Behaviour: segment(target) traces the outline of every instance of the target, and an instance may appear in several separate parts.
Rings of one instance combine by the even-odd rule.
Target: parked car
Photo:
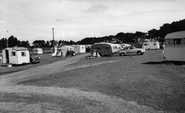
[[[136,55],[134,54],[139,55],[143,55],[145,53],[145,49],[143,48],[137,48],[133,46],[129,46],[131,47],[125,48],[124,49],[119,51],[119,55],[121,56],[128,55]]]
[[[67,51],[67,56],[75,56],[76,55],[75,51],[71,50],[72,51]]]
[[[40,63],[40,57],[30,55],[30,62],[31,64]]]

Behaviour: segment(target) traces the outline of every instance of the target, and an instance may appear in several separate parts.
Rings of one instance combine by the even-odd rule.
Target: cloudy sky
[[[119,32],[133,32],[139,31],[146,32],[154,28],[159,30],[159,27],[165,23],[169,23],[180,20],[185,19],[185,10],[184,3],[185,5],[185,0],[0,0],[0,39],[4,37],[8,37],[12,34],[20,40],[28,40],[31,42],[38,39],[43,40],[52,40],[52,28],[56,29],[55,30],[55,40],[72,40],[77,41],[82,39],[86,37],[97,37],[111,35],[115,35]]]

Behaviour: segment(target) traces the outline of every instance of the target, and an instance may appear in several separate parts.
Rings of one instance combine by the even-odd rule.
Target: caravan
[[[121,45],[117,44],[107,43],[97,43],[91,46],[91,50],[90,51],[92,55],[94,51],[95,51],[101,55],[102,56],[111,55],[115,53],[119,53],[117,52],[121,49]]]
[[[160,46],[159,42],[155,41],[148,41],[143,43],[143,47],[146,49],[152,50],[153,49],[159,49],[160,47]]]
[[[73,47],[76,54],[81,53],[86,53],[86,49],[85,45],[72,45],[72,47]]]
[[[29,50],[27,48],[21,47],[13,47],[11,48],[6,48],[3,50],[2,51],[3,61],[2,59],[3,63],[4,64],[18,64],[16,65],[30,63],[30,57]]]
[[[167,60],[172,61],[185,61],[185,31],[178,31],[180,32],[175,32],[167,34],[165,37],[165,42],[164,55]]]
[[[33,48],[32,52],[34,53],[32,54],[43,54],[43,49],[41,48]]]

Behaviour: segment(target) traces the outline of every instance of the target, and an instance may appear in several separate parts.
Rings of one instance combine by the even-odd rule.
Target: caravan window
[[[167,39],[166,42],[167,45],[176,45],[181,44],[181,39]]]
[[[181,39],[172,39],[173,44],[181,44]]]
[[[167,45],[176,45],[181,44],[181,39],[167,39],[166,42]]]
[[[156,45],[156,43],[153,44]]]
[[[98,45],[97,49],[101,49],[100,45],[99,47]]]
[[[26,52],[21,52],[21,56],[26,56]]]
[[[169,44],[172,45],[176,45],[181,44],[181,39],[171,39],[170,41],[169,39]]]
[[[166,39],[165,42],[166,45],[169,45],[170,43],[170,39]]]
[[[114,46],[113,49],[117,49],[117,46]]]
[[[16,56],[16,52],[12,52],[12,56]]]
[[[109,46],[106,46],[105,49],[109,49]]]

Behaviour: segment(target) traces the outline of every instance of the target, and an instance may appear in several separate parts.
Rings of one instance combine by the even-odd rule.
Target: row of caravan
[[[71,55],[73,56],[75,54],[82,53],[86,53],[86,49],[89,48],[91,54],[93,54],[94,50],[95,51],[101,55],[102,56],[106,55],[110,55],[116,53],[121,49],[121,45],[119,44],[106,43],[102,42],[103,43],[97,43],[87,47],[88,46],[82,45],[78,45],[64,46],[57,48],[55,48],[54,53],[53,52],[52,56],[65,56],[69,54],[67,53],[75,53],[73,54]]]
[[[18,65],[23,64],[27,64],[31,62],[31,60],[32,56],[30,54],[43,54],[43,49],[41,48],[36,48],[32,49],[31,53],[30,52],[28,49],[29,48],[21,47],[8,47],[10,48],[6,48],[2,50],[2,63],[5,64],[14,64]],[[85,47],[85,45],[74,45],[73,47],[69,46],[64,46],[60,48],[55,51],[55,54],[59,55],[59,53],[60,53],[60,56],[67,56],[65,54],[69,51],[71,50],[74,51],[75,54],[80,53],[84,53],[86,52]],[[59,51],[60,49],[65,52],[59,52]],[[62,53],[62,55],[61,54]]]
[[[62,46],[57,48],[56,46],[54,49],[54,54],[53,52],[52,56],[65,56],[69,55],[74,56],[76,54],[82,53],[86,53],[86,46],[84,45],[73,45],[69,46],[65,45],[67,46]]]
[[[167,60],[172,61],[185,61],[185,31],[180,31],[178,32],[170,33],[165,36],[165,42],[164,55]],[[2,59],[3,63],[20,64],[26,63],[30,63],[30,54],[28,49],[23,47],[13,47],[11,48],[5,48],[2,52]],[[110,55],[116,53],[121,49],[124,47],[129,46],[131,45],[124,45],[108,43],[98,43],[96,44],[91,45],[93,46],[88,46],[89,49],[92,55],[94,51],[95,51],[101,55],[103,56],[106,55]],[[70,51],[74,51],[75,54],[80,53],[86,53],[86,51],[87,47],[84,45],[73,45],[71,46],[63,46],[60,48],[56,48],[55,52],[51,55],[54,56],[66,56],[67,52]],[[154,43],[148,42],[147,42],[143,45],[149,44],[147,45],[153,44],[153,48],[150,49],[157,49],[159,48],[158,44],[159,46],[158,42],[152,42]],[[38,52],[40,51],[41,53],[39,54],[42,54],[44,52],[40,50],[34,50]],[[147,49],[146,46],[145,47],[145,49]]]

